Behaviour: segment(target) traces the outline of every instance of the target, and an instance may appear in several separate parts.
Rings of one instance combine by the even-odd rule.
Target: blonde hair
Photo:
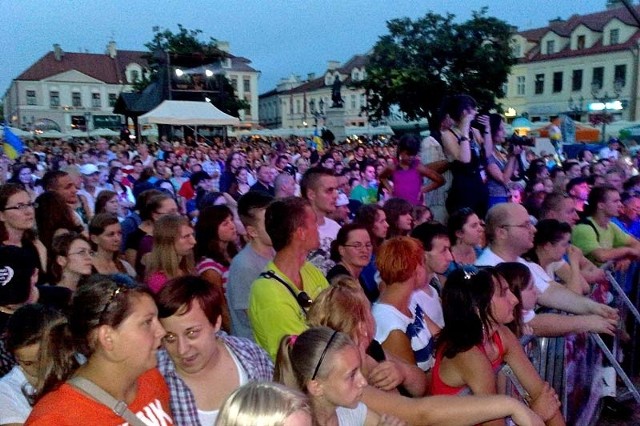
[[[324,326],[348,334],[351,338],[355,338],[358,326],[365,323],[370,315],[370,303],[356,279],[344,275],[336,277],[332,282],[332,285],[320,293],[309,310],[307,321],[309,326]]]
[[[184,226],[191,227],[188,219],[183,216],[177,215],[165,215],[154,222],[153,235],[153,248],[146,260],[146,265],[147,275],[159,271],[164,272],[168,278],[175,278],[192,272],[195,268],[194,256],[193,253],[180,257],[175,250],[175,242],[180,236],[180,229]]]
[[[303,411],[311,415],[311,410],[307,397],[298,391],[290,389],[278,383],[270,382],[251,382],[237,389],[226,400],[220,410],[215,426],[282,426],[290,415],[298,411]]]
[[[355,345],[349,336],[343,333],[335,331],[327,327],[313,327],[296,336],[286,335],[281,341],[276,358],[274,374],[274,380],[285,385],[305,392],[308,384],[314,378],[326,378],[331,370],[333,353],[346,347]]]

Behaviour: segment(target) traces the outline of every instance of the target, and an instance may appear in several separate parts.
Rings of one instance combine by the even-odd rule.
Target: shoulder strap
[[[289,291],[301,308],[305,315],[307,314],[306,308],[311,307],[312,301],[306,292],[302,291],[296,294],[289,284],[287,283],[281,278],[272,270],[268,270],[263,272],[258,276],[268,279],[274,279],[282,284]]]
[[[578,224],[584,224],[589,226],[592,228],[596,235],[596,239],[599,244],[600,242],[600,236],[598,231],[594,223],[588,218],[584,218],[579,221]]]
[[[132,426],[146,426],[144,422],[137,417],[127,406],[127,404],[123,401],[118,400],[109,394],[93,382],[80,376],[76,376],[67,381],[71,386],[81,390],[98,402],[110,408],[115,413],[127,421]]]

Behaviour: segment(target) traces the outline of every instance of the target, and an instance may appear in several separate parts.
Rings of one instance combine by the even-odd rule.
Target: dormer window
[[[521,57],[521,54],[522,48],[520,44],[521,43],[517,43],[512,46],[512,51],[513,55],[517,58]]]
[[[610,45],[614,45],[619,44],[620,30],[616,28],[617,29],[611,29],[609,33]]]
[[[553,40],[548,40],[546,43],[547,54],[551,54],[555,53],[555,41]]]
[[[579,35],[577,38],[577,50],[582,50],[585,48],[586,40],[586,36],[584,35]]]
[[[221,60],[222,64],[222,67],[225,68],[231,68],[231,58],[225,58]]]

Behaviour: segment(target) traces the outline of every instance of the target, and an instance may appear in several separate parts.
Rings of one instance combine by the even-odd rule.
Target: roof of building
[[[48,52],[17,77],[16,80],[39,81],[68,71],[75,70],[108,84],[121,84],[126,81],[127,76],[125,71],[127,66],[133,62],[143,67],[148,67],[146,56],[150,53],[142,51],[117,50],[116,56],[112,58],[107,54],[62,52],[61,60],[56,60],[54,51]],[[231,71],[257,72],[249,65],[252,61],[243,57],[229,55],[231,59]]]
[[[552,54],[542,54],[540,42],[544,35],[551,31],[563,37],[569,37],[576,28],[582,25],[596,32],[602,32],[605,26],[615,18],[626,24],[636,27],[638,25],[633,17],[625,7],[618,7],[586,15],[572,15],[568,20],[551,20],[549,26],[522,31],[517,33],[529,41],[537,44],[525,53],[524,57],[519,59],[521,63],[541,61],[606,53],[626,50],[635,45],[640,38],[640,32],[636,32],[626,42],[609,45],[604,45],[601,38],[590,47],[582,49],[571,49],[569,43],[562,49]],[[634,7],[640,14],[640,5]]]
[[[561,36],[568,37],[575,28],[582,24],[593,31],[601,32],[608,22],[615,18],[628,25],[637,26],[637,23],[626,7],[622,6],[590,14],[582,15],[575,14],[566,20],[558,19],[550,21],[549,25],[545,27],[526,30],[517,33],[530,41],[537,42],[550,30]],[[640,14],[640,5],[636,5],[635,9]]]
[[[118,50],[115,59],[106,54],[82,53],[63,52],[60,60],[56,60],[55,53],[51,51],[47,53],[16,78],[16,80],[20,80],[39,81],[64,72],[75,70],[106,83],[113,84],[119,84],[127,80],[125,70],[130,63],[135,63],[146,68],[147,62],[143,56],[146,52]]]
[[[343,85],[349,85],[353,83],[351,73],[354,68],[363,68],[366,66],[368,59],[368,55],[355,55],[343,65],[339,67],[334,71],[326,70],[324,74],[320,77],[309,80],[291,89],[280,91],[273,89],[260,95],[260,98],[271,96],[276,94],[281,95],[290,95],[298,93],[312,92],[330,86],[325,85],[325,76],[327,72],[338,72],[347,76],[342,82]]]

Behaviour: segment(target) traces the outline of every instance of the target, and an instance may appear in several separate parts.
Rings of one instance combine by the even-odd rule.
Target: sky
[[[317,0],[96,0],[2,0],[0,11],[0,98],[4,95],[12,80],[52,49],[55,42],[66,52],[104,53],[107,43],[113,39],[121,50],[145,50],[144,45],[152,39],[154,25],[176,32],[178,23],[189,29],[201,29],[206,40],[210,37],[229,42],[232,54],[250,59],[254,68],[260,71],[259,92],[263,93],[274,88],[280,79],[295,74],[305,77],[309,73],[323,74],[330,59],[345,63],[352,55],[366,53],[381,36],[387,34],[386,21],[402,17],[418,18],[431,11],[441,14],[452,13],[460,22],[469,19],[473,11],[487,5],[489,15],[502,19],[522,30],[546,26],[549,20],[558,17],[567,18],[574,14],[586,14],[605,9],[606,0]]]

